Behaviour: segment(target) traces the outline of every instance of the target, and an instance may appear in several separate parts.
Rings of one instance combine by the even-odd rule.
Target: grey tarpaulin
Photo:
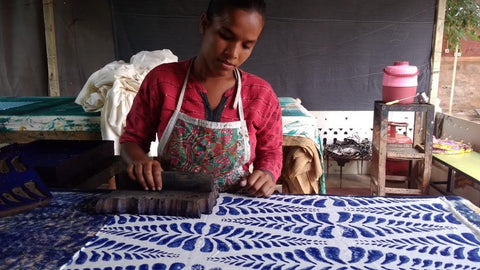
[[[251,57],[245,64],[243,68],[264,78],[270,82],[279,96],[300,97],[303,105],[310,110],[372,110],[374,100],[381,99],[382,69],[396,61],[405,60],[420,68],[419,81],[419,91],[428,91],[430,76],[430,58],[435,15],[435,0],[406,0],[402,1],[388,0],[377,1],[365,0],[340,0],[336,1],[322,0],[267,0],[267,23],[263,34]],[[182,60],[194,56],[201,38],[198,30],[199,15],[206,7],[209,0],[195,1],[143,1],[111,0],[117,58],[127,59],[137,51],[168,48]]]
[[[242,68],[258,75],[270,82],[279,96],[299,97],[307,110],[372,110],[374,100],[381,99],[382,69],[396,61],[405,60],[420,68],[418,92],[428,90],[430,78],[430,61],[435,15],[436,0],[381,0],[295,0],[267,0],[267,23],[263,35],[251,57]],[[113,60],[129,60],[131,56],[143,50],[169,49],[182,60],[195,56],[201,37],[198,30],[199,15],[206,7],[209,0],[141,0],[137,1],[119,0],[89,0],[81,1],[54,1],[60,84],[62,95],[76,95],[91,74]],[[47,95],[48,85],[41,0],[26,0],[22,1],[0,1],[0,90],[2,95]]]

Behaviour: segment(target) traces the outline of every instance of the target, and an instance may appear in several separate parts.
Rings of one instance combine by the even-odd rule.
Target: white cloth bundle
[[[126,117],[132,105],[135,96],[143,80],[149,71],[160,64],[178,61],[178,57],[174,55],[171,51],[167,49],[151,51],[142,51],[132,56],[129,64],[122,61],[113,61],[91,75],[75,100],[76,103],[82,106],[85,111],[90,112],[94,112],[101,111],[101,132],[103,140],[114,140],[115,154],[119,155],[120,151],[119,138],[123,131],[126,123]],[[158,140],[151,145],[150,155],[156,154]]]

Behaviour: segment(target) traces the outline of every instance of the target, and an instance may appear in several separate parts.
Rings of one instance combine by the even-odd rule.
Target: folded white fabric
[[[107,92],[112,88],[116,73],[122,72],[121,67],[127,64],[123,61],[115,61],[106,65],[101,69],[93,73],[89,78],[85,84],[76,98],[74,103],[81,105],[85,111],[90,112],[95,112],[100,111],[104,104]]]
[[[125,126],[126,117],[131,107],[134,98],[143,80],[150,70],[161,64],[178,61],[178,57],[174,55],[171,51],[167,49],[152,51],[142,51],[132,56],[129,64],[122,61],[113,61],[91,75],[76,98],[75,103],[81,105],[86,112],[96,112],[101,111],[101,127],[102,139],[114,141],[115,152],[116,156],[120,153],[119,138],[122,133]],[[151,149],[156,149],[157,142],[152,144]],[[149,151],[153,155],[156,151]]]

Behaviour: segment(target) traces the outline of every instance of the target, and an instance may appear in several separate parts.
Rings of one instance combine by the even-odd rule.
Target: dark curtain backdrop
[[[428,91],[430,76],[430,61],[435,15],[436,0],[336,0],[267,0],[267,23],[263,34],[251,57],[241,68],[258,75],[270,82],[279,96],[299,97],[308,110],[372,110],[374,100],[381,99],[383,68],[397,61],[407,61],[420,68],[418,91]],[[206,8],[208,1],[179,0],[175,1],[144,1],[110,0],[114,25],[115,46],[117,58],[127,60],[138,51],[168,48],[182,60],[194,56],[200,42],[198,23],[201,12]]]
[[[258,75],[270,82],[279,96],[299,97],[308,110],[372,110],[374,100],[381,99],[382,69],[396,61],[407,61],[421,68],[418,91],[427,91],[429,87],[430,61],[435,14],[435,0],[336,0],[267,0],[267,23],[263,34],[251,57],[241,68]],[[206,7],[209,0],[82,0],[54,1],[57,45],[61,94],[65,96],[75,96],[92,73],[114,60],[129,60],[132,55],[144,50],[169,49],[182,60],[192,57],[196,54],[201,38],[198,28],[200,14]],[[42,5],[42,0],[0,0],[0,94],[6,96],[48,96],[48,87]]]
[[[15,1],[9,0],[0,0],[0,94],[3,96],[17,96],[24,95],[41,96],[48,95],[48,79],[46,69],[47,64],[46,57],[44,28],[43,20],[42,1],[34,0]]]
[[[55,0],[55,19],[59,76],[62,96],[76,96],[79,92],[91,74],[101,68],[105,65],[115,60],[113,35],[112,30],[111,15],[108,0],[63,0],[61,1]]]
[[[79,92],[90,75],[108,63],[115,60],[111,15],[108,0],[55,0],[54,5],[54,13],[60,92],[62,96],[76,96]],[[48,96],[48,69],[47,64],[42,0],[0,0],[0,96]]]

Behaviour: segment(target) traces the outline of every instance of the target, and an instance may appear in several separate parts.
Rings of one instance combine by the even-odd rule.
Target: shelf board
[[[425,154],[414,148],[405,148],[401,147],[403,148],[391,148],[387,149],[387,158],[392,159],[412,160],[413,159],[424,159],[425,155]]]
[[[394,194],[413,195],[421,195],[422,193],[423,192],[419,189],[415,189],[399,188],[394,188],[386,187],[385,190],[385,194]]]

